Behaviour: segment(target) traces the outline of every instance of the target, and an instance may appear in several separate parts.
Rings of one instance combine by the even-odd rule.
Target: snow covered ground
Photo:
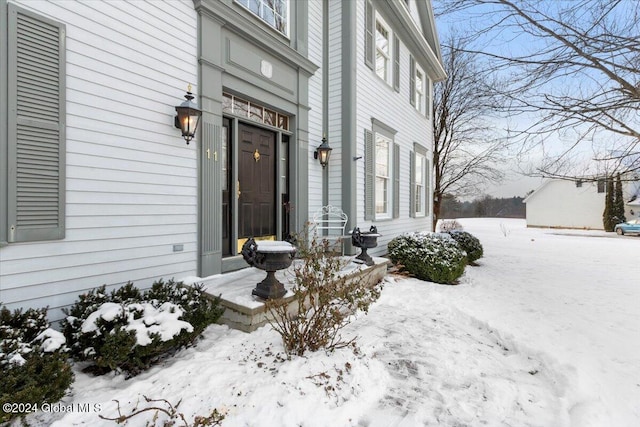
[[[143,396],[175,402],[189,420],[196,414],[207,415],[214,407],[227,412],[223,426],[525,426],[631,427],[640,425],[640,238],[616,236],[604,232],[526,229],[522,220],[471,219],[460,222],[483,243],[485,254],[476,267],[468,267],[459,286],[446,286],[390,275],[378,303],[349,326],[348,332],[359,336],[359,352],[347,348],[328,354],[321,352],[287,360],[278,336],[267,326],[249,335],[220,326],[209,327],[199,345],[129,381],[118,375],[94,377],[77,372],[72,394],[63,400],[67,410],[53,414],[40,412],[30,420],[36,425],[116,425],[97,416],[116,417],[116,398],[124,414],[144,407]],[[127,425],[143,425],[153,417],[150,413],[131,419]]]

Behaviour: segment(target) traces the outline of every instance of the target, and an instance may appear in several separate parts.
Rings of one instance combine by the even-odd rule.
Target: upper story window
[[[239,4],[243,6],[281,33],[286,36],[288,35],[288,18],[289,0],[234,0]]]
[[[376,48],[375,55],[375,68],[376,74],[386,82],[390,84],[391,70],[391,32],[388,26],[380,16],[376,16],[375,43]]]
[[[425,99],[426,88],[425,75],[424,71],[416,63],[415,72],[415,107],[420,113],[425,114],[425,108],[426,104]]]

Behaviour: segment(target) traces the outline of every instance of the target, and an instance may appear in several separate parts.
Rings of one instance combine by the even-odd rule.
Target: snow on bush
[[[420,279],[445,284],[452,284],[464,273],[464,269],[467,263],[467,257],[465,251],[448,234],[442,233],[438,234],[432,233],[405,233],[391,240],[388,245],[389,258],[395,263],[400,264],[406,271]]]
[[[0,368],[2,372],[0,379],[0,401],[14,404],[15,408],[26,411],[44,403],[54,403],[61,399],[73,380],[73,375],[67,360],[64,335],[52,329],[46,319],[47,309],[30,309],[24,312],[20,310],[10,312],[5,306],[0,311]],[[14,411],[7,413],[4,409],[0,411],[0,425],[22,414]]]
[[[67,317],[63,322],[63,331],[70,344],[72,356],[78,360],[92,361],[94,373],[103,373],[112,370],[122,370],[133,376],[146,369],[162,357],[184,346],[191,345],[208,325],[215,322],[222,313],[218,299],[210,299],[204,293],[201,286],[185,287],[179,282],[158,280],[145,294],[141,292],[130,283],[108,294],[103,286],[80,296],[79,300],[69,309],[64,311]]]
[[[467,254],[468,261],[470,264],[481,258],[483,255],[483,248],[478,238],[465,231],[453,230],[448,232],[450,235],[460,246]]]

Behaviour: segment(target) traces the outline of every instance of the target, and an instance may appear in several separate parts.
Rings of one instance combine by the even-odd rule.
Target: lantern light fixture
[[[194,138],[202,112],[193,101],[194,97],[191,91],[192,87],[189,83],[185,97],[186,101],[175,107],[177,114],[175,117],[175,127],[181,129],[182,135],[188,145],[190,141]]]
[[[332,149],[329,145],[325,135],[323,135],[322,142],[320,146],[318,146],[314,153],[314,159],[318,159],[323,169],[327,166]]]

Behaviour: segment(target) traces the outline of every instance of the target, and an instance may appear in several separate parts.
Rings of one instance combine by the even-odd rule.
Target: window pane
[[[264,112],[264,123],[268,125],[274,126],[278,125],[276,120],[277,116],[276,112],[269,110],[265,109]]]
[[[283,129],[285,130],[289,130],[289,121],[287,116],[285,116],[278,114],[278,127]]]
[[[224,93],[223,95],[222,106],[223,112],[232,113],[232,108],[233,100],[231,95]]]
[[[415,182],[419,184],[423,184],[423,177],[424,159],[423,157],[418,155],[417,157],[416,155],[415,174]]]
[[[243,6],[268,24],[276,29],[283,34],[287,35],[287,21],[289,0],[234,0],[239,4]]]
[[[384,178],[376,177],[375,194],[375,212],[382,214],[387,213],[387,192],[388,180]]]
[[[377,137],[376,144],[376,175],[378,176],[389,177],[389,143],[383,139]]]
[[[263,8],[263,19],[270,25],[274,27],[275,27],[275,18],[273,9],[264,5]]]
[[[249,0],[249,10],[255,14],[259,16],[260,16],[260,0]]]
[[[380,21],[376,21],[376,72],[383,80],[387,81],[389,72],[388,70],[389,66],[390,48],[389,39],[390,37],[389,32]]]
[[[234,109],[233,113],[240,116],[247,117],[248,115],[248,101],[243,100],[238,98],[234,98]]]
[[[263,111],[262,107],[251,104],[250,107],[250,114],[249,118],[252,120],[259,122],[263,122]]]
[[[378,20],[376,23],[376,45],[379,50],[384,53],[388,56],[389,52],[389,33]]]

